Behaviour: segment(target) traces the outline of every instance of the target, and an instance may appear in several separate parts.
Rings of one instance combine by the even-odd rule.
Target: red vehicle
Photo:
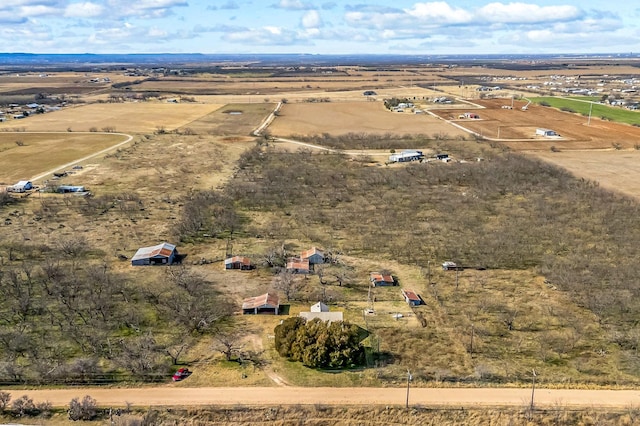
[[[192,374],[192,372],[187,368],[179,368],[172,377],[173,382],[174,381],[180,381],[186,378]]]

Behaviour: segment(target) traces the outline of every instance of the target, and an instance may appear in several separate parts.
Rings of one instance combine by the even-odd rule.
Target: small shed
[[[402,289],[402,294],[406,302],[411,306],[418,306],[422,304],[422,301],[420,297],[412,290],[408,290]]]
[[[132,266],[157,265],[168,265],[172,264],[177,260],[178,252],[175,245],[165,242],[154,246],[139,248],[131,260]]]
[[[243,300],[242,308],[243,314],[265,314],[278,315],[279,311],[279,298],[276,294],[266,293],[265,294],[258,296],[247,298]]]
[[[86,192],[86,188],[84,186],[74,185],[61,185],[57,187],[57,192],[62,193],[79,193]]]
[[[302,260],[307,260],[310,265],[316,264],[320,264],[325,263],[325,258],[324,251],[315,247],[313,247],[310,249],[302,252],[300,258]]]
[[[329,312],[329,308],[325,303],[319,302],[311,306],[310,312],[300,312],[299,316],[306,319],[308,321],[310,321],[317,318],[323,321],[333,322],[338,321],[343,321],[343,312]]]
[[[296,274],[310,274],[310,264],[308,259],[290,258],[286,265],[286,271]]]
[[[226,270],[230,270],[234,269],[241,270],[249,270],[253,268],[250,260],[248,257],[240,256],[235,256],[225,259],[224,264]]]
[[[329,307],[325,304],[321,302],[319,302],[311,306],[310,311],[313,312],[329,312]]]
[[[396,285],[396,280],[389,274],[384,274],[376,272],[372,272],[370,275],[370,280],[373,287],[382,286],[392,286]]]

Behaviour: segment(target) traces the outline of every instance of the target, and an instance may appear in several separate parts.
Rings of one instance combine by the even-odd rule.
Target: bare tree
[[[173,365],[178,365],[178,360],[181,355],[186,349],[190,347],[192,343],[192,339],[188,338],[183,338],[185,337],[182,335],[177,336],[178,341],[174,344],[166,347],[165,350],[167,354],[171,359]]]
[[[287,254],[284,244],[278,244],[280,245],[273,246],[268,249],[263,256],[263,261],[266,266],[271,267],[281,267],[285,266]]]
[[[327,282],[324,278],[326,271],[327,265],[325,264],[317,264],[315,265],[314,266],[314,272],[318,277],[320,284],[324,286],[328,283]]]
[[[502,319],[504,323],[507,327],[509,331],[512,331],[515,327],[515,321],[519,313],[517,309],[513,308],[512,310],[511,308],[502,313]]]
[[[273,287],[278,290],[284,293],[288,301],[295,297],[304,285],[304,283],[296,278],[294,274],[286,270],[281,270],[274,278],[273,283]]]
[[[230,331],[221,332],[214,336],[213,349],[223,354],[227,361],[231,361],[235,355],[239,355],[244,345],[240,340],[241,334],[238,330]]]

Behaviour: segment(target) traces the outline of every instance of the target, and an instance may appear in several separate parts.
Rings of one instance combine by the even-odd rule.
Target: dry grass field
[[[640,198],[640,161],[640,151],[634,150],[612,150],[600,151],[586,150],[584,151],[563,151],[559,152],[541,151],[536,151],[531,154],[568,170],[576,176],[598,182],[602,187],[635,198]]]
[[[51,113],[34,115],[21,120],[10,120],[0,124],[0,130],[5,129],[19,128],[30,132],[57,131],[80,131],[87,132],[93,129],[100,131],[106,128],[125,133],[152,133],[162,128],[168,131],[184,126],[222,107],[220,104],[163,103],[157,102],[102,103],[79,105]]]
[[[74,73],[56,73],[50,76],[45,73],[40,74],[9,74],[0,76],[0,92],[4,96],[35,95],[39,93],[60,94],[64,93],[70,99],[79,95],[85,95],[97,91],[103,90],[106,86],[105,84],[91,83],[88,81],[92,78],[84,74]]]
[[[19,180],[28,180],[36,175],[107,148],[125,140],[128,137],[117,134],[69,133],[56,133],[0,132],[0,181],[2,185],[12,184]]]
[[[283,106],[281,113],[268,129],[272,134],[278,136],[329,134],[362,133],[377,134],[383,134],[388,133],[405,134],[444,135],[449,138],[464,137],[467,133],[427,114],[396,113],[386,110],[381,102],[363,102],[353,103],[341,102],[339,103],[289,103]]]

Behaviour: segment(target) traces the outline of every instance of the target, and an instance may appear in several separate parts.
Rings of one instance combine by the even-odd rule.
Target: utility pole
[[[410,382],[412,378],[411,374],[409,369],[407,369],[407,380],[406,399],[406,406],[407,410],[409,406],[409,398]]]
[[[534,407],[534,400],[535,384],[536,374],[535,369],[532,369],[532,389],[531,400],[530,409],[531,413],[533,413]]]
[[[472,322],[471,327],[471,331],[470,348],[470,354],[472,357],[473,353],[473,349],[474,350],[473,346],[474,332],[474,325]]]
[[[590,124],[592,112],[593,104],[593,102],[590,102],[590,107],[589,111],[588,120],[587,126],[591,125]]]

